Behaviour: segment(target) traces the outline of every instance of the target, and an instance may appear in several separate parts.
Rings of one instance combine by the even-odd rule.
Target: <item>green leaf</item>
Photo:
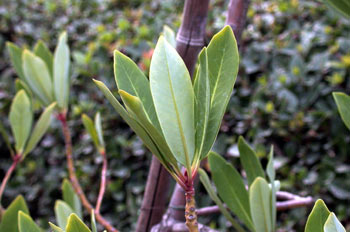
[[[100,147],[100,145],[98,135],[94,124],[91,118],[89,117],[85,114],[83,114],[82,117],[82,121],[85,128],[87,132],[88,132],[96,147],[98,150]]]
[[[328,5],[339,13],[346,18],[350,18],[350,2],[347,0],[324,0]]]
[[[23,80],[25,79],[22,65],[22,55],[23,51],[21,48],[10,42],[7,42],[6,44],[10,57],[11,62],[18,76]]]
[[[22,80],[17,78],[15,81],[16,92],[19,92],[20,90],[24,90],[31,100],[33,98],[33,94],[31,90],[27,84]]]
[[[91,215],[91,222],[92,232],[97,232],[96,222],[95,218],[95,214],[94,210],[92,210]]]
[[[126,92],[122,90],[118,90],[121,96],[123,101],[126,105],[128,110],[140,124],[145,130],[152,139],[160,151],[161,155],[162,155],[163,159],[172,164],[175,170],[178,170],[177,162],[175,158],[169,148],[163,136],[151,123],[147,117],[143,109],[142,104],[139,98],[133,96]]]
[[[59,107],[63,109],[67,109],[69,94],[69,75],[70,57],[70,53],[69,48],[67,44],[67,35],[64,31],[60,36],[58,42],[54,55],[54,63],[53,67],[54,79],[54,87],[55,97]]]
[[[249,201],[249,196],[242,179],[240,175],[234,167],[223,159],[221,156],[213,152],[210,152],[209,157],[209,163],[212,173],[212,177],[220,197],[227,205],[230,210],[235,213],[238,218],[244,222],[247,227],[251,230],[254,228],[251,216]]]
[[[8,134],[5,129],[1,121],[0,122],[0,133],[3,138],[4,141],[10,152],[11,156],[15,155],[14,154],[14,152],[10,142]]]
[[[82,207],[81,202],[78,196],[75,192],[69,180],[65,179],[64,180],[61,187],[62,189],[62,193],[64,202],[66,202],[74,212],[75,213],[80,217],[82,217]]]
[[[157,117],[150,89],[150,85],[149,82],[145,76],[135,63],[128,57],[116,50],[114,53],[114,68],[115,80],[117,84],[119,90],[123,90],[139,98],[140,99],[145,110],[147,116],[155,127],[160,131],[161,131],[160,125]]]
[[[343,121],[348,129],[350,130],[350,96],[349,96],[344,93],[338,92],[334,92],[333,95],[334,98],[338,108],[338,110],[340,114]]]
[[[31,134],[31,136],[26,146],[24,153],[23,152],[24,157],[30,152],[31,152],[46,132],[50,125],[51,121],[51,116],[54,109],[55,109],[56,103],[54,102],[45,109],[38,120]]]
[[[32,219],[30,216],[22,211],[19,211],[18,214],[18,222],[19,232],[41,232],[41,230]]]
[[[93,80],[94,82],[97,86],[103,93],[108,100],[112,105],[117,112],[123,119],[131,128],[141,139],[145,145],[159,160],[170,173],[171,173],[170,169],[168,169],[167,165],[164,159],[160,153],[158,149],[151,138],[148,134],[136,120],[132,118],[124,108],[119,102],[113,95],[107,87],[102,82],[97,80]]]
[[[226,219],[230,221],[233,227],[239,232],[244,232],[244,230],[240,225],[231,215],[227,210],[221,200],[220,200],[211,184],[208,176],[204,170],[200,168],[198,171],[198,172],[200,176],[200,180],[204,186],[206,190],[211,198],[219,208],[221,212],[226,218]]]
[[[195,106],[196,138],[196,150],[197,148],[196,154],[202,159],[208,154],[210,147],[206,146],[207,151],[202,149],[205,147],[205,139],[209,116],[210,102],[210,93],[209,78],[208,61],[207,52],[206,48],[203,48],[199,56],[199,67],[197,73],[194,83],[194,90],[196,102]]]
[[[82,221],[76,214],[71,214],[68,219],[67,227],[66,228],[66,232],[91,232],[90,230]]]
[[[17,153],[22,153],[25,145],[29,136],[31,130],[33,118],[33,114],[31,108],[31,104],[29,99],[23,89],[17,93],[11,105],[9,116],[12,132],[15,138],[16,145],[15,146]]]
[[[269,178],[271,187],[271,221],[272,229],[274,232],[276,225],[275,227],[276,221],[276,194],[275,177],[274,161],[273,154],[274,153],[273,146],[271,146],[271,149],[269,155],[269,160],[266,168],[266,172]]]
[[[256,178],[260,176],[261,177],[265,178],[265,175],[263,169],[259,160],[255,152],[247,143],[241,135],[238,142],[238,147],[240,155],[240,160],[247,175],[247,178],[249,186],[251,185]]]
[[[176,38],[175,33],[169,26],[165,25],[163,27],[163,35],[166,40],[175,48],[176,46]]]
[[[50,222],[49,223],[49,224],[51,228],[53,231],[54,232],[64,232],[64,230],[54,224]]]
[[[23,70],[26,84],[30,87],[32,91],[44,105],[48,105],[53,102],[53,92],[52,81],[47,67],[43,60],[39,57],[27,50],[24,50],[22,57],[23,63]]]
[[[343,226],[337,218],[334,213],[330,213],[330,214],[327,219],[324,226],[324,232],[346,232],[345,228]]]
[[[323,201],[324,200],[318,199],[320,200],[317,200],[308,218],[306,223],[305,232],[324,232],[323,228],[326,221],[330,213],[330,212],[327,207]]]
[[[252,216],[253,221],[256,232],[272,232],[271,217],[271,192],[268,184],[264,178],[257,177],[250,187],[249,192],[249,199]]]
[[[158,41],[151,61],[150,72],[150,81],[151,91],[157,114],[164,136],[172,152],[178,161],[188,169],[189,173],[195,149],[194,107],[194,94],[189,73],[182,59],[173,47],[161,36]]]
[[[95,116],[95,121],[94,119],[95,125],[95,126],[98,137],[99,144],[103,147],[105,147],[105,145],[103,137],[103,132],[102,128],[101,117],[99,112],[97,112]]]
[[[52,54],[43,41],[39,40],[36,44],[34,48],[34,53],[43,60],[46,64],[49,71],[51,79],[53,76],[53,56]]]
[[[210,89],[211,99],[208,126],[206,134],[204,151],[209,151],[213,145],[220,128],[221,122],[233,89],[234,84],[236,80],[238,70],[239,58],[237,44],[231,28],[228,25],[213,37],[207,49]]]
[[[16,197],[16,198],[9,206],[6,210],[1,219],[0,230],[2,232],[19,232],[18,225],[18,213],[19,211],[23,211],[24,213],[29,214],[29,211],[24,198],[20,195]]]
[[[54,211],[55,211],[55,215],[57,222],[57,223],[61,228],[65,228],[67,224],[67,220],[69,216],[70,215],[75,212],[73,210],[66,202],[59,200],[57,200],[55,204]]]

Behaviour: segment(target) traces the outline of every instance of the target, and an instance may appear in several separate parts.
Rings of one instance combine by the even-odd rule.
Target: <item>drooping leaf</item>
[[[149,82],[143,73],[138,67],[131,59],[120,52],[116,50],[114,53],[114,69],[115,79],[119,90],[123,90],[139,98],[145,110],[147,116],[150,120],[153,125],[161,132],[161,130],[158,119],[156,113],[150,89],[150,84]]]
[[[143,127],[148,133],[148,134],[152,139],[156,145],[159,149],[162,155],[167,162],[171,163],[176,170],[177,168],[177,162],[175,158],[169,148],[163,136],[151,123],[147,117],[144,110],[143,109],[142,104],[139,98],[133,96],[126,92],[122,90],[118,90],[122,98],[128,109],[132,114],[135,118]]]
[[[350,96],[349,96],[344,93],[338,92],[334,92],[333,95],[334,98],[338,108],[338,110],[340,114],[343,121],[348,129],[350,130]]]
[[[208,154],[210,147],[206,146],[207,151],[202,149],[205,147],[205,140],[206,132],[208,124],[210,104],[210,91],[209,80],[208,61],[207,52],[206,48],[203,48],[199,56],[199,66],[195,80],[194,85],[194,90],[196,102],[195,106],[196,140],[196,150],[197,148],[196,154],[202,159]]]
[[[100,112],[96,113],[94,123],[95,121],[95,126],[98,137],[99,143],[102,147],[105,147],[105,145],[103,137],[103,133],[101,119],[100,113],[98,113]]]
[[[252,184],[249,189],[249,199],[252,216],[252,218],[256,232],[272,232],[271,217],[271,192],[268,184],[264,178],[257,177]]]
[[[29,99],[23,89],[17,93],[11,105],[9,116],[12,132],[15,138],[16,145],[15,146],[17,153],[22,153],[30,133],[32,125],[33,115],[31,108],[31,104]]]
[[[39,40],[36,44],[34,48],[34,53],[43,60],[46,64],[50,74],[50,77],[53,78],[53,56],[52,54],[43,41]]]
[[[54,207],[55,215],[57,223],[61,228],[65,228],[67,224],[67,220],[69,216],[70,215],[75,212],[73,210],[66,202],[59,200],[57,200]]]
[[[64,202],[66,202],[76,214],[80,217],[82,217],[82,207],[81,202],[78,196],[75,192],[69,180],[65,179],[64,180],[61,187],[62,189],[62,193]]]
[[[345,228],[343,226],[337,218],[334,213],[330,213],[324,225],[324,232],[346,232]]]
[[[307,220],[306,226],[305,228],[305,232],[324,232],[323,229],[325,223],[330,213],[330,212],[327,207],[323,201],[324,200],[318,199],[320,200],[317,200]]]
[[[68,232],[91,232],[91,231],[82,221],[77,215],[73,213],[69,216],[67,226],[65,231]]]
[[[200,178],[201,183],[203,184],[206,190],[211,198],[219,208],[221,212],[226,218],[226,219],[230,221],[233,227],[239,232],[243,232],[245,231],[240,225],[231,215],[225,207],[224,205],[217,195],[213,187],[212,187],[208,176],[204,170],[200,168],[198,171]]]
[[[36,224],[30,216],[22,211],[19,211],[18,216],[18,222],[19,232],[41,232],[41,230]]]
[[[165,39],[174,47],[176,47],[176,38],[175,33],[169,26],[165,25],[163,27],[163,34]]]
[[[251,209],[249,203],[249,196],[244,184],[242,178],[234,167],[223,159],[221,156],[213,152],[210,152],[209,157],[209,163],[212,173],[212,177],[220,197],[226,204],[231,211],[236,214],[237,217],[244,222],[247,227],[252,230],[254,228],[251,216]]]
[[[271,146],[271,149],[269,155],[269,160],[266,168],[266,172],[269,178],[271,187],[271,222],[273,232],[275,230],[276,218],[276,192],[277,192],[275,184],[275,174],[274,163],[273,152],[274,154],[273,146]]]
[[[23,63],[23,70],[25,79],[25,83],[30,87],[32,91],[44,105],[48,105],[53,102],[53,92],[52,81],[47,67],[44,61],[39,57],[27,50],[24,50],[22,57]]]
[[[54,232],[64,232],[64,230],[54,224],[50,222],[49,223],[49,224],[51,228],[53,231]]]
[[[21,48],[10,42],[7,42],[6,44],[10,57],[11,62],[18,76],[23,80],[24,80],[24,76],[22,64],[22,55],[23,51]]]
[[[239,139],[238,143],[238,147],[240,155],[240,160],[245,171],[247,175],[247,178],[249,186],[251,185],[256,178],[260,176],[261,177],[265,178],[265,175],[263,169],[259,160],[255,152],[247,143],[244,139],[244,138],[240,136]]]
[[[9,206],[6,210],[1,219],[0,230],[2,232],[19,232],[18,225],[18,213],[19,211],[23,211],[24,213],[29,214],[29,211],[24,198],[20,195],[16,197],[16,198]]]
[[[189,170],[193,159],[195,148],[194,108],[194,94],[189,73],[182,59],[173,47],[161,36],[158,41],[151,61],[150,72],[150,81],[151,91],[157,114],[165,139],[176,159]]]
[[[10,142],[8,134],[5,129],[1,121],[0,122],[0,133],[4,141],[10,152],[11,156],[15,155],[14,154],[14,152]]]
[[[228,25],[213,37],[207,49],[210,89],[211,99],[208,126],[206,134],[204,151],[209,151],[213,145],[220,128],[221,122],[233,89],[234,84],[236,80],[238,70],[239,58],[237,44],[231,28]]]
[[[60,35],[57,46],[55,50],[53,63],[54,89],[55,97],[59,107],[63,109],[67,109],[69,94],[69,77],[70,57],[70,53],[69,48],[67,44],[67,35],[65,31]]]
[[[45,109],[38,120],[32,132],[28,142],[23,153],[24,157],[30,152],[34,149],[37,144],[41,139],[46,132],[50,125],[51,121],[51,116],[54,109],[55,109],[56,103],[54,102]]]
[[[95,219],[95,214],[94,210],[92,210],[91,215],[91,222],[92,232],[97,232],[96,220]]]
[[[163,158],[158,149],[151,138],[145,130],[140,126],[136,120],[132,118],[110,91],[102,82],[97,80],[93,80],[94,82],[97,86],[103,93],[108,100],[117,112],[123,119],[132,129],[141,139],[145,145],[159,160],[169,172],[172,172],[168,168]]]
[[[335,10],[343,16],[348,19],[350,18],[350,2],[347,0],[324,0],[331,8]]]
[[[97,147],[99,150],[100,146],[98,135],[94,124],[91,118],[85,114],[83,114],[82,117],[82,121],[84,126],[86,130],[89,134],[96,147]]]

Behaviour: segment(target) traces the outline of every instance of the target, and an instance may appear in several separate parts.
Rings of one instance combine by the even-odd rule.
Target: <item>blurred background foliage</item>
[[[325,6],[322,2],[308,0],[274,1],[252,0],[248,12],[247,23],[242,39],[240,73],[214,149],[237,165],[237,138],[242,134],[257,150],[260,157],[265,161],[270,144],[275,146],[277,174],[283,190],[324,199],[329,207],[348,228],[350,224],[350,210],[348,206],[350,197],[350,136],[338,114],[330,92],[337,91],[350,92],[350,24]],[[74,154],[79,177],[89,199],[96,200],[99,183],[99,173],[102,160],[94,148],[91,140],[83,128],[80,114],[85,113],[91,116],[97,111],[101,111],[109,161],[109,183],[101,212],[123,232],[134,228],[142,198],[151,156],[138,139],[116,113],[94,85],[90,78],[100,79],[115,91],[112,51],[118,49],[130,56],[147,74],[153,47],[163,26],[167,24],[177,32],[180,25],[183,1],[165,0],[61,0],[11,0],[0,3],[0,119],[8,126],[7,116],[11,100],[15,94],[14,82],[16,75],[9,62],[9,56],[5,48],[5,41],[12,41],[19,45],[31,48],[38,39],[42,39],[53,51],[58,33],[64,30],[68,32],[73,62],[69,122],[73,134]],[[61,197],[60,185],[63,178],[67,176],[62,135],[57,120],[39,145],[19,167],[5,192],[3,202],[5,206],[18,194],[23,194],[28,202],[32,216],[46,229],[48,219],[53,220],[53,209],[55,200]],[[278,214],[280,231],[302,231],[310,209],[300,208]],[[212,0],[210,6],[207,30],[208,38],[224,26],[228,1]],[[4,142],[0,139],[0,172],[2,176],[12,161]],[[225,230],[226,225],[223,216],[214,215],[200,219],[203,223]],[[213,204],[200,186],[198,197],[200,206]]]

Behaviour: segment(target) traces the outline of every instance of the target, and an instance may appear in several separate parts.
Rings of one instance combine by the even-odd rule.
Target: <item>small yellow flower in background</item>
[[[350,67],[350,54],[348,54],[343,56],[342,55],[341,61],[344,65],[346,67]]]
[[[272,101],[268,101],[265,106],[265,109],[267,113],[272,113],[274,110],[274,105]]]

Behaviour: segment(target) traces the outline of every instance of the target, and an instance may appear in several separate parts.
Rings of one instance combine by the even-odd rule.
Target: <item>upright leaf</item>
[[[158,118],[165,138],[172,152],[178,161],[185,166],[189,170],[193,159],[195,148],[194,108],[194,94],[189,73],[183,61],[174,48],[161,36],[158,41],[151,61],[150,74],[150,80],[151,90]]]
[[[91,224],[92,232],[97,232],[96,220],[95,219],[95,214],[94,210],[92,210],[91,215]]]
[[[240,155],[240,160],[245,171],[246,172],[249,186],[251,185],[256,178],[260,176],[261,177],[265,178],[265,175],[263,169],[259,160],[255,152],[247,143],[244,139],[244,138],[240,136],[239,139],[238,143],[238,147]]]
[[[120,52],[116,50],[114,53],[114,69],[115,79],[119,90],[123,90],[139,98],[140,99],[145,110],[147,116],[155,127],[160,131],[161,131],[158,119],[156,113],[150,89],[150,84],[149,82],[143,73],[138,67],[131,59]]]
[[[9,206],[6,210],[1,219],[0,230],[2,232],[19,232],[18,225],[18,213],[19,211],[23,211],[24,213],[29,214],[28,208],[24,199],[20,194]]]
[[[0,122],[0,133],[4,141],[10,152],[11,156],[15,155],[14,154],[14,152],[10,142],[8,134],[5,129],[1,121]]]
[[[22,55],[23,51],[21,48],[10,42],[7,42],[6,44],[10,57],[11,62],[18,76],[23,80],[25,79],[24,76],[22,65]]]
[[[320,199],[318,200],[317,200],[308,218],[306,223],[305,232],[324,232],[323,229],[325,223],[330,213],[330,212],[324,202]]]
[[[206,137],[209,116],[210,102],[210,91],[209,80],[208,61],[207,52],[206,48],[203,48],[199,56],[199,66],[196,79],[195,77],[194,90],[196,102],[195,107],[195,115],[196,137],[196,149],[197,149],[196,153],[200,158],[204,158],[208,154],[210,147],[208,146],[205,148],[208,150],[202,150],[205,146],[205,135]]]
[[[324,228],[324,232],[346,232],[345,228],[343,226],[337,218],[334,213],[330,213],[325,223]]]
[[[43,41],[39,40],[36,44],[34,48],[34,53],[43,60],[46,64],[49,71],[51,79],[53,76],[53,56],[52,54]]]
[[[273,231],[275,230],[276,216],[276,194],[275,177],[274,161],[273,154],[273,146],[271,146],[271,149],[269,155],[269,160],[266,168],[266,172],[269,178],[271,187],[271,223]]]
[[[99,142],[102,147],[105,147],[105,145],[103,137],[103,133],[101,119],[100,113],[98,113],[100,112],[96,113],[94,121],[96,130],[98,137]]]
[[[261,178],[262,177],[257,177],[250,187],[249,192],[249,199],[253,222],[255,227],[256,232],[272,232],[271,217],[271,194],[269,186],[265,179]]]
[[[208,176],[204,170],[200,168],[198,171],[198,172],[200,176],[200,180],[208,193],[210,197],[215,203],[219,208],[221,212],[226,218],[226,219],[230,221],[233,227],[239,232],[244,232],[244,230],[237,221],[233,218],[217,195],[213,187],[212,187]]]
[[[93,122],[90,117],[85,114],[83,114],[82,117],[82,121],[84,126],[86,130],[89,134],[96,147],[99,149],[100,147],[100,145],[97,132]]]
[[[169,26],[165,25],[163,27],[163,35],[166,40],[174,47],[176,47],[176,38],[175,33]]]
[[[54,109],[55,109],[56,104],[55,102],[53,103],[47,107],[41,115],[36,124],[31,134],[31,136],[27,144],[23,155],[25,156],[26,155],[34,149],[34,148],[41,139],[46,132],[50,125],[51,121],[51,116]]]
[[[350,96],[349,96],[344,93],[338,92],[334,92],[333,95],[334,98],[338,108],[340,114],[343,121],[348,129],[350,130]]]
[[[16,144],[15,147],[17,153],[22,153],[23,151],[32,127],[33,114],[31,108],[31,104],[29,99],[23,89],[21,91],[17,93],[11,105],[9,117],[10,122],[13,135],[14,135]]]
[[[249,196],[243,181],[241,177],[235,168],[224,160],[221,156],[213,152],[210,152],[209,159],[209,163],[212,173],[212,177],[220,197],[227,205],[230,210],[235,213],[237,217],[241,219],[250,230],[254,230],[254,228],[252,221],[249,202]]]
[[[24,50],[22,57],[23,63],[23,69],[25,81],[31,89],[32,91],[39,99],[45,106],[53,102],[53,92],[52,81],[47,67],[43,60],[39,57],[27,50]]]
[[[71,214],[68,219],[68,221],[67,226],[65,231],[68,232],[91,232],[90,230],[81,220],[76,214]]]
[[[63,109],[67,109],[69,94],[69,75],[70,57],[70,53],[69,48],[67,44],[67,36],[66,31],[60,35],[56,49],[55,48],[53,69],[54,77],[54,87],[55,97],[59,107]]]
[[[27,84],[22,80],[17,78],[15,81],[15,84],[16,92],[19,92],[20,90],[24,90],[30,99],[33,99],[33,94],[31,90]]]
[[[64,180],[61,187],[62,189],[63,200],[67,203],[79,217],[82,217],[82,207],[81,202],[78,196],[75,192],[69,180],[65,179]]]
[[[19,211],[18,216],[18,222],[19,232],[41,232],[41,230],[36,224],[30,216],[22,211]]]
[[[55,211],[55,215],[57,222],[57,223],[61,228],[65,228],[67,224],[67,220],[69,216],[70,215],[75,212],[73,210],[66,202],[59,200],[57,200],[55,204],[54,211]]]
[[[209,151],[213,145],[220,128],[221,122],[233,89],[234,84],[237,76],[239,60],[238,50],[236,41],[230,26],[227,26],[213,37],[207,49],[209,75],[211,100],[207,132],[204,151]]]

